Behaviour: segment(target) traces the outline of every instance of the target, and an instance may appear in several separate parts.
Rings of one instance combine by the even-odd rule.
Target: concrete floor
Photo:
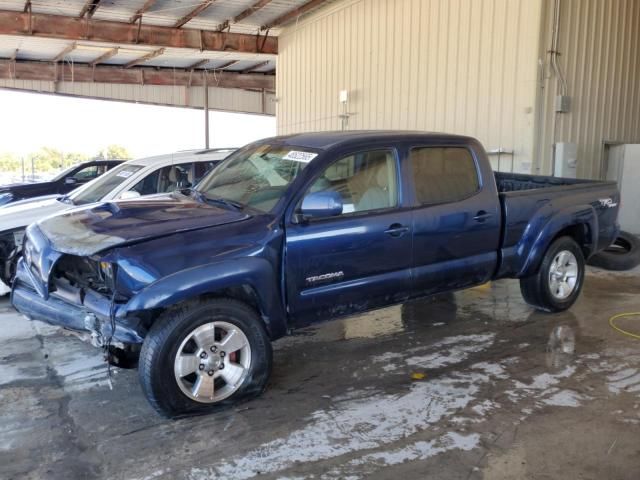
[[[172,421],[161,419],[148,406],[138,385],[136,371],[116,370],[110,391],[100,352],[58,329],[19,317],[4,300],[0,308],[0,478],[203,479],[217,478],[350,479],[370,478],[523,479],[637,479],[640,464],[640,341],[617,333],[606,322],[615,313],[640,310],[640,271],[622,275],[590,270],[581,300],[568,312],[552,316],[534,312],[522,302],[516,281],[503,281],[466,291],[323,324],[276,343],[274,373],[269,387],[263,397],[208,416]],[[640,320],[620,321],[621,325],[640,332]]]

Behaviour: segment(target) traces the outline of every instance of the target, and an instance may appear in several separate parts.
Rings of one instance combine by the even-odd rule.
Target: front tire
[[[270,374],[272,363],[272,351],[270,341],[261,319],[255,311],[247,305],[236,299],[216,299],[192,301],[163,313],[152,326],[145,339],[140,353],[139,376],[142,389],[153,408],[162,415],[170,418],[209,411],[219,406],[232,404],[242,399],[260,394],[265,388]]]
[[[553,242],[548,249],[537,272],[532,276],[520,279],[521,292],[526,302],[534,308],[549,312],[558,312],[567,310],[573,305],[579,296],[584,282],[585,262],[583,253],[579,245],[570,237],[560,237]]]

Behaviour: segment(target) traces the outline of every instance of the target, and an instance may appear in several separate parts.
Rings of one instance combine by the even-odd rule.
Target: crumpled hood
[[[239,211],[233,211],[197,201],[191,198],[177,193],[148,198],[95,204],[90,207],[73,209],[61,214],[46,218],[38,222],[38,227],[47,238],[52,248],[58,252],[82,256],[88,256],[112,247],[159,237],[175,233],[222,225],[247,219],[249,215]]]

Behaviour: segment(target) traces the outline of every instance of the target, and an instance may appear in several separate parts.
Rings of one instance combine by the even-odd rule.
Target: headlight
[[[99,264],[99,271],[102,279],[107,287],[113,291],[115,288],[115,268],[113,264],[108,262],[100,261]]]
[[[20,229],[22,230],[15,230],[13,233],[13,237],[15,246],[18,250],[22,248],[23,243],[25,234],[25,229]]]

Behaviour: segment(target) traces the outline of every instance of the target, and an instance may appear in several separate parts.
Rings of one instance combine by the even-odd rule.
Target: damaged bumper
[[[81,301],[77,290],[61,286],[54,292],[50,293],[46,299],[37,291],[32,274],[27,268],[22,258],[18,262],[17,271],[11,295],[11,303],[19,312],[30,318],[76,331],[88,333],[94,345],[101,346],[110,336],[113,343],[118,342],[126,344],[142,344],[143,338],[137,328],[137,321],[130,324],[117,317],[117,305],[114,313],[115,321],[115,331],[113,332],[110,317],[111,303],[110,299],[91,291],[87,291]]]

